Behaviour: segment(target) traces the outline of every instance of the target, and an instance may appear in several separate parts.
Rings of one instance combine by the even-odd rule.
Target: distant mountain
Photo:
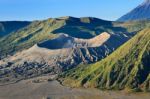
[[[144,2],[130,12],[118,19],[117,21],[130,21],[137,20],[150,19],[150,0],[145,0]]]
[[[70,84],[74,86],[95,87],[107,89],[123,89],[128,87],[132,89],[136,89],[149,90],[149,69],[146,64],[150,65],[149,64],[149,45],[147,45],[149,41],[150,34],[148,29],[143,30],[143,28],[148,28],[150,25],[150,21],[146,20],[126,22],[119,22],[107,21],[95,18],[89,17],[78,18],[72,17],[62,17],[58,18],[52,18],[45,20],[39,21],[35,21],[25,27],[20,29],[5,36],[0,38],[0,76],[1,78],[0,83],[11,82],[15,82],[15,81],[29,78],[46,74],[60,74],[61,72],[65,72],[63,82],[65,84]],[[132,39],[121,47],[120,46],[130,39],[131,37]],[[96,62],[96,64],[84,65]],[[115,51],[119,46],[120,48],[116,51]],[[135,34],[136,36],[132,38]],[[115,52],[111,54],[114,50]],[[137,32],[142,31],[139,33]]]
[[[30,24],[30,22],[24,21],[1,21],[0,24],[0,37],[2,37],[12,32],[15,32],[20,29]]]
[[[59,34],[59,36],[54,39],[49,40],[36,44],[32,47],[28,49],[18,53],[12,56],[0,60],[0,74],[1,78],[6,79],[6,77],[10,81],[12,81],[12,79],[20,79],[25,78],[32,77],[44,74],[58,74],[63,71],[66,70],[73,68],[80,64],[86,64],[95,62],[107,56],[119,46],[125,42],[131,37],[126,34],[127,33],[113,33],[115,34],[104,32],[93,38],[89,39],[74,38],[66,34]]]
[[[102,60],[94,64],[88,65],[81,65],[76,68],[66,72],[61,76],[63,78],[62,81],[63,84],[68,85],[75,87],[83,86],[86,87],[94,87],[102,89],[119,89],[117,90],[123,89],[135,91],[150,91],[150,28],[149,30],[148,28],[143,30],[136,35],[130,40],[119,48],[109,56]]]
[[[33,22],[29,25],[11,34],[0,39],[0,57],[5,57],[8,55],[10,55],[22,50],[27,49],[31,47],[35,44],[43,41],[55,38],[59,33],[64,33],[69,35],[73,37],[88,39],[98,35],[102,33],[102,32],[123,33],[127,33],[127,32],[126,28],[120,26],[116,26],[113,24],[118,24],[117,22],[107,21],[95,18],[89,17],[78,18],[70,17],[61,17],[59,18],[51,18],[46,20],[40,21],[35,21]]]

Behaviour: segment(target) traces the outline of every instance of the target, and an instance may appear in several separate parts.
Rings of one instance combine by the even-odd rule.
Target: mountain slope
[[[2,37],[9,34],[9,33],[14,32],[15,32],[20,29],[30,24],[30,22],[24,21],[2,21],[4,22],[0,22],[0,37]]]
[[[116,26],[121,26],[127,29],[128,32],[132,32],[135,33],[133,32],[138,33],[136,32],[140,31],[145,28],[149,28],[150,26],[150,20],[148,19],[144,20],[140,20],[132,21],[124,22],[122,23],[121,21],[121,24],[117,24]]]
[[[82,38],[87,38],[85,39],[91,38],[103,32],[121,32],[125,33],[126,31],[126,29],[122,27],[115,27],[111,21],[107,21],[95,18],[86,17],[84,18],[64,17],[61,17],[59,18],[51,18],[46,20],[40,21],[35,21],[31,23],[31,24],[24,28],[19,30],[19,31],[12,33],[11,34],[0,39],[0,57],[5,57],[8,55],[10,55],[22,50],[27,49],[31,47],[35,44],[45,40],[52,39],[58,35],[60,33],[64,33],[69,35],[73,37]]]
[[[97,18],[87,17],[78,18],[72,17],[61,17],[59,18],[51,18],[46,20],[40,21],[35,21],[33,22],[29,25],[19,30],[1,38],[0,39],[0,58],[3,58],[9,55],[12,55],[19,51],[30,48],[31,47],[35,44],[43,41],[55,38],[60,33],[64,33],[70,35],[70,36],[79,38],[88,39],[96,36],[102,33],[102,32],[117,33],[121,33],[125,34],[129,36],[133,36],[137,31],[139,31],[145,27],[149,27],[150,25],[150,21],[148,20],[144,21],[130,22],[115,22],[102,20]]]
[[[119,48],[109,56],[97,63],[86,66],[82,65],[76,68],[66,72],[62,75],[60,76],[64,79],[62,79],[62,83],[68,85],[76,87],[78,86],[91,87],[96,87],[102,89],[132,89],[135,91],[143,90],[144,91],[150,91],[150,29],[144,29],[144,30],[140,32],[130,40]]]
[[[72,68],[75,67],[80,64],[86,64],[95,62],[105,57],[113,51],[119,46],[128,40],[131,37],[127,37],[126,34],[120,33],[116,33],[112,34],[110,33],[104,32],[93,38],[89,39],[84,39],[76,38],[69,36],[66,34],[60,34],[57,38],[50,40],[49,40],[36,44],[32,47],[26,50],[19,52],[16,54],[12,56],[0,60],[0,77],[5,79],[10,77],[10,81],[12,80],[11,77],[13,78],[17,77],[17,79],[26,78],[40,75],[45,74],[58,74],[62,71],[64,71]]]
[[[130,12],[118,19],[118,21],[128,21],[137,20],[150,19],[150,0],[145,0],[144,2]]]

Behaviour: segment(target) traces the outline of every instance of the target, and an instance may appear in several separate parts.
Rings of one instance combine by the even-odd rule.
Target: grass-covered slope
[[[69,85],[75,87],[83,86],[86,87],[94,87],[102,89],[130,89],[138,91],[141,90],[146,91],[150,91],[150,29],[144,29],[135,36],[130,40],[119,48],[109,56],[99,62],[98,62],[94,64],[84,66],[84,65],[78,67],[69,71],[68,71],[61,75],[62,80],[61,78],[63,84]]]
[[[0,56],[7,55],[11,53],[13,53],[17,51],[20,51],[24,49],[29,48],[35,44],[36,43],[53,37],[54,36],[50,34],[53,29],[59,27],[58,25],[56,26],[57,25],[52,25],[52,22],[50,21],[54,21],[50,19],[46,21],[37,21],[33,22],[29,25],[26,27],[21,29],[16,32],[10,34],[0,39]],[[59,25],[61,25],[61,21],[60,23],[58,22]],[[51,25],[53,26],[50,26]]]
[[[64,33],[69,35],[73,37],[80,38],[88,39],[96,36],[103,32],[114,33],[127,33],[127,34],[131,33],[130,37],[131,36],[133,31],[134,33],[146,27],[150,26],[150,21],[145,21],[129,22],[125,23],[119,22],[115,22],[103,20],[97,18],[87,17],[78,18],[70,17],[61,17],[59,18],[51,18],[46,20],[40,21],[35,21],[25,27],[18,30],[16,32],[8,33],[8,35],[1,38],[0,39],[0,58],[6,57],[8,55],[13,54],[16,52],[21,51],[25,49],[29,48],[35,44],[45,40],[54,38],[55,37],[60,33]],[[0,30],[10,31],[12,29],[7,28],[3,28],[3,24],[1,29],[0,27]],[[12,28],[15,26],[22,26],[20,25],[11,25],[8,27]],[[0,34],[2,33],[1,31]],[[1,24],[0,26],[1,28]]]
[[[12,32],[16,32],[17,30],[22,28],[30,24],[30,22],[24,21],[3,21],[1,22],[0,23],[0,37],[2,37],[6,35],[7,35]]]
[[[150,27],[150,20],[148,19],[144,19],[146,20],[139,20],[124,22],[119,23],[121,24],[116,24],[116,26],[121,26],[127,29],[128,32],[136,32],[141,30],[147,27]]]
[[[113,26],[113,22],[109,21],[102,20],[100,19],[87,17],[83,18],[65,17],[62,17],[58,18],[51,18],[46,20],[40,21],[35,21],[33,22],[29,25],[21,29],[16,32],[10,34],[0,39],[0,57],[8,55],[18,51],[21,51],[27,48],[29,48],[35,44],[48,39],[54,38],[59,33],[65,33],[71,36],[81,38],[91,38],[97,35],[98,35],[104,31],[113,32],[111,31],[118,32],[126,32],[126,29],[122,27],[117,26],[115,27]]]

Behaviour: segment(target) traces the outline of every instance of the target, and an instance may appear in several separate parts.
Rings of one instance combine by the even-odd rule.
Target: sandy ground
[[[136,94],[129,94],[121,92],[103,91],[102,91],[95,89],[74,89],[60,85],[59,82],[55,81],[51,81],[49,82],[47,81],[48,77],[39,77],[41,78],[37,78],[21,81],[17,83],[3,86],[0,86],[0,99],[150,99],[150,93],[144,94],[140,93]]]

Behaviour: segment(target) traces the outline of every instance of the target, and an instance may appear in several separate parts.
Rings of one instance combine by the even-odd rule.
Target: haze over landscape
[[[72,1],[68,0],[47,0],[43,1],[39,0],[28,0],[24,1],[16,0],[12,1],[4,0],[0,0],[0,13],[1,11],[0,22],[0,99],[107,99],[149,99],[150,85],[150,0],[114,0],[109,0],[101,1],[95,0],[91,1],[87,0],[86,1],[76,0]],[[11,21],[16,20],[18,21]]]

